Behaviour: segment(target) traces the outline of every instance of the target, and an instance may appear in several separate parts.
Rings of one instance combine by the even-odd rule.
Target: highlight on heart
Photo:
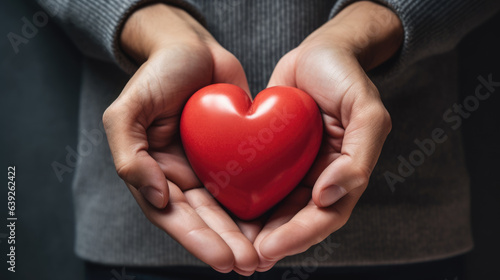
[[[268,127],[263,127],[254,135],[250,135],[240,142],[237,150],[238,154],[245,158],[246,162],[251,163],[257,156],[260,152],[265,152],[267,145],[272,143],[275,137],[275,134],[283,131],[290,123],[290,121],[296,118],[296,114],[292,114],[288,112],[286,107],[283,107],[282,113],[274,109],[275,117],[270,119]],[[218,196],[221,190],[229,185],[232,177],[237,176],[243,171],[243,169],[237,159],[231,159],[226,164],[225,170],[217,171],[209,171],[209,176],[211,177],[212,181],[205,182],[205,186],[215,198]],[[282,122],[278,126],[278,121]]]
[[[266,89],[259,93],[253,102],[241,88],[228,84],[214,84],[201,89],[188,100],[182,113],[180,128],[182,143],[191,166],[208,191],[224,206],[239,218],[247,220],[256,218],[264,213],[280,201],[298,185],[314,161],[321,142],[323,126],[318,107],[314,101],[307,93],[293,87],[274,87]]]

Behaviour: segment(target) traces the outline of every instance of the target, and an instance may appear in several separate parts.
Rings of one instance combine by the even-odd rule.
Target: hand
[[[176,240],[196,257],[221,272],[235,271],[241,274],[248,275],[253,273],[258,263],[258,257],[252,244],[230,217],[204,188],[189,165],[180,142],[179,123],[182,108],[189,97],[200,88],[209,84],[222,82],[235,84],[249,92],[245,74],[238,60],[218,44],[215,40],[199,23],[182,10],[161,4],[157,4],[137,10],[126,22],[120,38],[122,48],[139,63],[143,63],[127,84],[119,96],[104,113],[103,121],[118,175],[123,179],[149,220]]]
[[[366,188],[371,173],[379,156],[384,142],[391,128],[390,116],[382,103],[377,89],[364,72],[388,60],[401,46],[403,30],[399,20],[389,9],[370,2],[357,2],[347,7],[340,13],[305,39],[298,47],[287,54],[279,61],[270,79],[268,86],[282,85],[293,86],[308,92],[317,103],[322,113],[324,125],[324,138],[318,155],[315,162],[301,185],[284,200],[272,215],[256,238],[254,245],[259,255],[259,264],[258,271],[266,271],[283,257],[300,253],[323,240],[346,223],[355,205]]]

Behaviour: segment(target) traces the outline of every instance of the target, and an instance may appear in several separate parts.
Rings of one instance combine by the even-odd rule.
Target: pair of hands
[[[219,44],[198,22],[182,10],[162,4],[152,5],[136,11],[127,21],[122,32],[120,42],[125,52],[142,65],[130,80],[120,95],[104,113],[103,120],[117,172],[125,182],[149,220],[176,240],[195,256],[220,272],[235,271],[243,275],[249,275],[256,271],[266,271],[282,258],[302,252],[323,240],[346,223],[355,205],[367,186],[369,178],[391,126],[390,118],[380,99],[378,92],[364,72],[391,58],[401,44],[403,31],[399,20],[390,10],[369,2],[358,2],[345,8],[337,16],[315,31],[279,61],[269,81],[269,86],[282,85],[297,87],[309,93],[320,107],[325,128],[322,146],[315,162],[302,184],[293,191],[266,220],[246,222],[233,219],[224,211],[198,180],[184,154],[179,135],[179,123],[183,105],[192,94],[204,86],[214,83],[231,83],[249,91],[245,73],[239,61]]]

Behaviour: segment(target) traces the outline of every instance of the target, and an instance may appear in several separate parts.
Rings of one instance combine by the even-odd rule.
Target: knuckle
[[[338,220],[339,229],[345,226],[347,223],[350,217],[350,213],[345,213],[347,214],[341,215],[340,216]]]
[[[385,107],[382,107],[381,120],[382,125],[383,127],[387,133],[388,134],[392,129],[392,120],[389,112],[388,111]]]
[[[129,178],[131,173],[133,169],[130,164],[123,164],[119,162],[118,161],[115,165],[116,171],[119,177],[125,181],[127,181],[126,178]]]
[[[371,121],[370,122],[375,124],[386,134],[387,134],[391,131],[392,127],[392,120],[390,115],[388,111],[382,103],[381,100],[378,105],[372,107],[371,113],[370,113],[368,117]]]
[[[353,178],[355,178],[356,186],[354,187],[365,187],[368,185],[371,173],[371,170],[368,168],[363,166],[359,166],[355,168],[354,168],[352,172]]]
[[[230,65],[235,66],[241,66],[241,64],[237,57],[233,54],[226,50],[224,50],[225,52],[225,54]]]
[[[102,116],[102,121],[104,125],[105,130],[106,129],[110,127],[114,119],[114,117],[116,114],[116,110],[114,106],[112,105],[110,105],[104,112]]]

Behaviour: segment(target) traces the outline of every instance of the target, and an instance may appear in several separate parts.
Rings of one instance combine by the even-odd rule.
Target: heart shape
[[[221,204],[238,217],[245,220],[253,219],[263,214],[290,193],[300,182],[312,164],[319,150],[323,129],[321,116],[317,105],[308,94],[296,88],[279,86],[265,89],[258,94],[253,103],[245,91],[235,85],[225,84],[213,84],[198,90],[187,102],[183,110],[180,123],[181,139],[188,159],[194,171],[207,189]]]

